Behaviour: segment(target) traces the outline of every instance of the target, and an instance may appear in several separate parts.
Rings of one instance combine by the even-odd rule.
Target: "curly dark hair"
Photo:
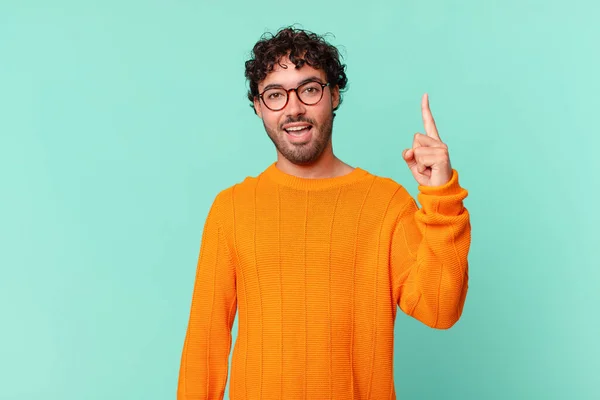
[[[248,98],[253,109],[253,101],[258,95],[258,85],[273,69],[275,64],[280,62],[282,57],[288,55],[291,62],[295,64],[297,68],[301,68],[305,63],[316,69],[324,70],[331,88],[337,85],[340,92],[339,104],[334,110],[338,109],[342,101],[342,92],[346,89],[348,81],[345,71],[346,66],[340,62],[340,55],[337,48],[327,42],[324,37],[303,29],[299,29],[289,26],[279,30],[275,35],[266,32],[254,46],[250,59],[245,62],[245,76],[249,83]]]

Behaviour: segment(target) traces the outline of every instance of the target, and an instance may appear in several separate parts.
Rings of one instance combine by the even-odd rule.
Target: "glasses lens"
[[[270,109],[277,110],[283,108],[286,102],[287,93],[285,90],[278,88],[272,88],[274,89],[269,89],[263,93],[263,99],[265,103]]]
[[[298,93],[301,100],[305,103],[310,105],[315,104],[321,100],[323,93],[323,89],[320,83],[316,82],[308,82],[298,88]]]

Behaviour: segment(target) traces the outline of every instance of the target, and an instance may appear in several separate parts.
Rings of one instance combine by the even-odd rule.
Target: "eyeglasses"
[[[299,100],[306,105],[315,105],[322,99],[325,87],[329,86],[329,82],[324,84],[316,81],[310,81],[291,89],[277,88],[271,88],[262,92],[259,96],[267,108],[273,111],[279,111],[287,106],[289,99],[289,92],[295,91]]]

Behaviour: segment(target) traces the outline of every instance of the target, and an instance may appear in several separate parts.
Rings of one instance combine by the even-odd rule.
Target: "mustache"
[[[289,118],[284,121],[280,126],[280,130],[283,130],[283,127],[285,124],[302,122],[310,124],[314,126],[317,124],[313,121],[314,120],[308,118],[300,117],[301,118],[293,119]]]

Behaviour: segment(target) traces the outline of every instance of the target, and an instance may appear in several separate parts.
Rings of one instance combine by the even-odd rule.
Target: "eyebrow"
[[[305,83],[312,81],[316,81],[321,82],[321,78],[317,76],[311,76],[299,82],[297,86],[299,86]],[[276,83],[271,83],[263,88],[263,92],[266,90],[273,88],[280,88],[284,87],[280,84]]]

